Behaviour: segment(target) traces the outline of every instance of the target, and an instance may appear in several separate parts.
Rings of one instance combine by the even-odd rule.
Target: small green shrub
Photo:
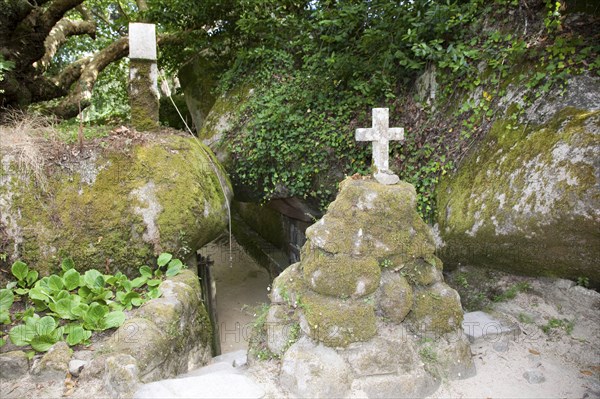
[[[493,300],[495,302],[502,302],[508,300],[514,299],[518,293],[527,291],[531,290],[531,285],[527,282],[521,282],[516,284],[515,284],[509,288],[501,294],[494,297]]]
[[[550,334],[553,330],[560,329],[564,330],[569,336],[572,332],[574,327],[574,321],[570,321],[567,319],[561,319],[553,318],[548,321],[548,323],[540,328],[547,334]]]

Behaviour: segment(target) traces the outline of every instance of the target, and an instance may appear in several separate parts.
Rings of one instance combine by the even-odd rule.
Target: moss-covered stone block
[[[381,316],[395,323],[401,323],[410,311],[413,305],[413,288],[405,277],[397,273],[389,271],[384,271],[382,275],[380,288],[377,294],[377,309],[382,313]]]
[[[377,332],[375,312],[373,304],[366,300],[340,300],[308,292],[302,299],[302,305],[307,323],[302,327],[311,338],[332,347],[342,347],[354,342],[365,341],[373,337]]]
[[[314,249],[303,260],[303,270],[305,282],[310,286],[312,290],[320,294],[325,295],[342,298],[347,297],[361,297],[372,294],[378,288],[381,272],[378,263],[374,258],[353,258],[345,254],[338,254],[334,255],[328,254],[318,249]]]
[[[443,276],[441,271],[433,265],[421,258],[419,258],[406,263],[404,268],[402,269],[402,273],[406,275],[409,280],[415,284],[421,286],[428,286],[439,282],[443,282]]]
[[[299,305],[299,301],[304,293],[308,289],[304,281],[302,269],[299,263],[295,263],[286,268],[278,277],[274,279],[269,297],[272,303],[277,304],[286,304],[295,308]]]
[[[444,283],[438,283],[425,289],[419,289],[414,292],[414,304],[409,316],[413,329],[421,333],[436,336],[450,332],[456,331],[461,328],[463,317],[463,313],[458,293]]]

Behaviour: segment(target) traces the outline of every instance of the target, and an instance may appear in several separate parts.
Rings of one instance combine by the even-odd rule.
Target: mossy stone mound
[[[214,239],[226,229],[227,217],[225,198],[213,166],[216,166],[226,192],[230,191],[229,183],[209,149],[191,138],[171,134],[149,135],[136,142],[127,142],[124,138],[110,137],[106,139],[106,148],[87,149],[86,156],[46,165],[43,186],[19,166],[16,156],[9,152],[1,155],[0,194],[0,230],[5,251],[11,260],[21,259],[43,275],[57,271],[64,256],[73,258],[78,269],[82,271],[92,268],[114,273],[117,269],[134,276],[141,265],[151,264],[159,252],[169,252],[181,257],[199,248]],[[118,142],[125,147],[111,148],[112,142]]]
[[[333,375],[342,368],[350,386],[358,385],[367,397],[423,397],[431,394],[439,386],[440,377],[461,378],[471,376],[474,369],[468,342],[462,330],[462,310],[458,294],[443,282],[442,263],[435,255],[432,235],[429,228],[417,215],[414,188],[406,183],[384,186],[370,179],[348,178],[340,184],[341,189],[325,216],[307,231],[307,241],[301,252],[301,262],[292,265],[275,279],[270,296],[272,304],[269,313],[269,323],[259,334],[269,342],[285,342],[285,345],[269,345],[270,350],[282,358],[281,384],[299,396],[314,396],[314,388],[307,385],[306,379],[293,376],[306,370],[325,376]],[[280,333],[297,322],[300,329],[297,337]],[[327,386],[330,379],[315,378],[315,387]],[[323,353],[333,354],[330,362],[317,362]],[[300,339],[293,344],[292,338]]]
[[[404,182],[389,186],[382,185],[373,180],[360,180],[346,179],[341,185],[341,191],[336,200],[330,204],[327,213],[322,219],[307,230],[306,235],[311,245],[333,254],[343,253],[356,257],[370,257],[382,260],[395,255],[406,261],[432,254],[436,248],[429,228],[422,220],[415,209],[416,193],[413,186]]]

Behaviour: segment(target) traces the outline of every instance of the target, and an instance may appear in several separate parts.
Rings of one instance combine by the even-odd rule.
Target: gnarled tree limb
[[[91,60],[83,67],[78,81],[67,96],[55,107],[48,110],[61,118],[70,118],[76,116],[79,112],[79,110],[89,106],[93,88],[100,72],[111,63],[127,55],[129,47],[129,42],[128,37],[122,37],[92,56]]]
[[[44,45],[46,51],[43,57],[34,65],[39,72],[42,73],[46,71],[58,49],[67,41],[70,36],[87,34],[94,39],[95,37],[96,26],[94,22],[82,20],[75,20],[61,19],[55,26],[45,40]]]

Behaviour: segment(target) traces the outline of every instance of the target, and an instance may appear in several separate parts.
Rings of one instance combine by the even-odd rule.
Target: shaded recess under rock
[[[435,248],[431,231],[415,211],[416,192],[412,185],[402,182],[396,185],[384,186],[371,179],[348,179],[340,184],[340,192],[324,217],[307,230],[307,241],[302,250],[302,260],[286,269],[274,282],[270,297],[272,303],[262,333],[251,345],[250,355],[267,349],[282,358],[279,382],[295,397],[342,397],[359,390],[369,397],[413,397],[429,395],[436,390],[442,378],[456,379],[470,377],[475,373],[468,341],[461,328],[463,314],[458,293],[443,282],[442,263],[434,254]]]

